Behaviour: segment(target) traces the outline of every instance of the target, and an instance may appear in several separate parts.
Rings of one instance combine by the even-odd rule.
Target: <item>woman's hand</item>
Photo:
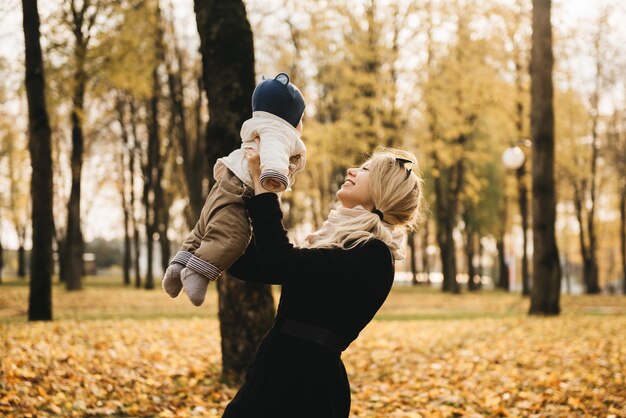
[[[253,149],[245,149],[246,157],[248,164],[249,171],[254,184],[254,190],[256,195],[267,192],[261,184],[260,179],[261,170],[260,169],[260,156],[258,151]],[[258,146],[258,137],[255,141]]]

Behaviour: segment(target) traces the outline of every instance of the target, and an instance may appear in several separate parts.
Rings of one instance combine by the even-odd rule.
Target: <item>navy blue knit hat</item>
[[[303,96],[296,86],[289,82],[289,76],[284,73],[280,73],[273,79],[264,79],[257,85],[252,95],[252,111],[264,111],[275,115],[283,119],[296,128],[299,123],[305,110],[305,104]]]

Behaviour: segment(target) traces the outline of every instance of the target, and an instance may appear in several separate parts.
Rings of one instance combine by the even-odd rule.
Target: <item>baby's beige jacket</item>
[[[243,198],[254,194],[254,186],[249,171],[245,154],[245,148],[257,149],[255,138],[260,137],[259,150],[261,165],[261,182],[266,189],[268,179],[278,180],[282,187],[276,192],[291,188],[296,174],[304,169],[306,149],[298,131],[282,119],[266,112],[254,112],[253,117],[244,123],[241,130],[242,144],[241,148],[232,152],[229,156],[219,159],[214,168],[215,183],[206,200],[197,224],[184,241],[171,263],[178,263],[212,280],[216,279],[244,253],[251,238],[251,230]]]

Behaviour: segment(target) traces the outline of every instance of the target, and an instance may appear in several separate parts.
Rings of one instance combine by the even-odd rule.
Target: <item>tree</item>
[[[158,232],[158,228],[162,206],[162,188],[161,184],[162,176],[161,162],[162,158],[161,151],[161,135],[159,121],[159,104],[162,96],[159,69],[164,60],[164,50],[159,5],[156,1],[154,9],[156,19],[153,36],[154,47],[156,59],[152,68],[152,88],[147,105],[148,117],[146,121],[148,136],[148,144],[143,171],[144,185],[142,199],[145,211],[147,262],[145,289],[154,289],[153,260],[153,249],[154,237]]]
[[[130,152],[133,158],[141,159],[141,150],[137,127],[138,127],[136,107],[133,100],[129,100],[130,115],[131,129],[134,147]],[[141,272],[139,263],[140,255],[140,245],[139,220],[135,217],[133,234],[134,240],[134,259],[135,281],[135,287],[140,288],[142,284]],[[131,186],[130,206],[134,208],[135,197],[134,188],[134,181],[133,179],[135,171],[134,163],[130,168],[129,166],[131,177]]]
[[[532,42],[530,71],[531,77],[531,132],[533,144],[532,161],[533,233],[533,265],[534,279],[529,314],[558,315],[560,310],[561,271],[555,233],[556,207],[554,172],[554,121],[552,73],[553,67],[551,13],[551,0],[533,0]]]
[[[481,149],[480,153],[489,158],[490,162],[481,163],[477,157],[479,164],[472,167],[472,173],[462,200],[463,212],[463,218],[466,246],[466,253],[468,280],[468,290],[475,291],[481,288],[481,280],[480,261],[476,264],[475,259],[481,260],[481,238],[487,236],[499,237],[499,232],[504,229],[505,225],[502,218],[492,214],[502,212],[502,207],[505,203],[503,196],[503,191],[498,180],[502,177],[502,168],[496,155],[498,148],[488,142],[484,142],[485,148]],[[508,283],[505,284],[504,289],[508,291]],[[508,282],[508,271],[504,271],[507,275]]]
[[[254,57],[252,33],[247,19],[245,7],[242,1],[231,1],[227,2],[195,0],[194,6],[201,43],[203,82],[209,104],[209,121],[206,132],[206,147],[209,167],[213,166],[217,158],[227,154],[240,144],[239,130],[245,119],[251,116],[251,97],[254,87]],[[271,325],[274,314],[273,297],[269,286],[241,282],[225,272],[217,282],[219,298],[219,316],[222,339],[223,377],[237,380],[241,380],[258,344]]]
[[[583,279],[587,294],[596,294],[600,292],[599,282],[598,247],[596,220],[596,211],[599,199],[599,181],[598,164],[600,156],[600,100],[607,83],[607,66],[605,62],[610,60],[605,51],[609,49],[606,40],[606,32],[609,27],[609,19],[610,9],[605,5],[599,14],[591,40],[592,50],[592,58],[595,69],[593,80],[593,88],[589,97],[589,109],[591,125],[591,138],[589,158],[582,170],[583,176],[579,176],[579,181],[574,182],[574,201],[580,228],[580,247],[583,260]]]
[[[25,279],[27,273],[25,244],[30,218],[30,190],[24,187],[30,174],[29,162],[28,137],[18,132],[15,122],[9,112],[11,89],[8,85],[3,85],[0,89],[0,104],[3,110],[0,122],[0,163],[7,163],[0,165],[0,177],[3,181],[0,186],[5,192],[0,195],[0,208],[6,208],[5,222],[12,223],[18,242],[17,260],[18,264],[17,274],[20,279]],[[11,70],[6,60],[0,56],[0,77],[8,78]],[[23,111],[23,108],[17,111]]]
[[[84,161],[85,140],[84,133],[85,109],[85,97],[89,80],[93,75],[93,68],[90,68],[90,51],[92,41],[96,32],[96,22],[105,7],[109,7],[110,0],[66,0],[63,5],[63,20],[70,29],[74,41],[71,51],[72,76],[71,103],[71,130],[72,146],[70,162],[71,166],[71,188],[69,200],[67,206],[67,215],[66,236],[63,244],[65,261],[64,277],[67,290],[78,290],[82,287],[81,280],[83,265],[82,257],[84,246],[81,224],[81,179]]]
[[[529,13],[526,2],[522,0],[516,0],[514,8],[505,7],[503,11],[507,40],[510,47],[510,59],[514,68],[514,82],[515,86],[514,101],[515,108],[513,116],[515,127],[514,141],[522,141],[528,137],[528,92],[527,81],[528,55],[527,34],[529,27]],[[516,175],[518,186],[518,203],[522,226],[522,262],[521,266],[522,272],[522,294],[526,296],[530,295],[530,281],[528,257],[528,238],[529,218],[528,214],[527,159],[521,165],[516,171]]]
[[[443,277],[442,291],[459,294],[460,287],[457,281],[457,262],[454,232],[465,209],[472,206],[473,195],[481,189],[477,168],[488,162],[486,150],[495,140],[490,113],[497,113],[499,90],[505,85],[498,78],[496,62],[499,39],[488,33],[477,36],[470,30],[477,18],[479,4],[475,2],[454,2],[451,11],[456,22],[453,42],[445,46],[438,45],[434,40],[434,21],[436,17],[430,1],[427,10],[427,59],[425,71],[428,77],[423,87],[426,125],[429,136],[424,147],[432,165],[431,171],[434,200],[437,241],[439,245]]]
[[[437,61],[433,49],[432,3],[428,2],[428,56],[426,66],[429,78],[424,89],[429,131],[432,141],[429,153],[433,168],[432,175],[435,194],[435,206],[436,236],[439,247],[443,277],[442,291],[453,293],[460,293],[460,287],[457,281],[456,245],[453,236],[453,231],[458,221],[459,199],[464,181],[464,170],[463,149],[470,133],[466,130],[459,129],[448,134],[442,130],[442,126],[458,126],[459,120],[442,122],[451,103],[456,103],[456,108],[446,114],[462,119],[466,116],[461,111],[463,88],[459,83],[455,83],[453,89],[448,88],[453,80],[457,78],[456,68],[461,65],[461,60],[467,56],[461,44],[468,40],[467,17],[458,16],[457,27],[457,43],[446,56]],[[445,103],[444,107],[438,106],[437,103]],[[474,122],[468,120],[470,125]],[[475,120],[475,116],[470,117]]]
[[[583,267],[583,282],[588,291],[588,282],[590,273],[597,278],[597,261],[590,251],[590,244],[596,242],[595,229],[595,221],[591,230],[587,229],[588,222],[591,222],[593,209],[596,203],[590,201],[590,178],[591,159],[594,158],[589,132],[592,122],[580,93],[576,91],[571,82],[569,88],[563,91],[557,91],[555,99],[555,106],[556,118],[559,122],[555,131],[558,142],[556,146],[558,158],[557,163],[560,197],[573,203],[574,214],[579,226],[578,237],[579,246]],[[588,232],[593,232],[589,236]]]
[[[24,144],[21,136],[17,135],[13,127],[3,123],[2,128],[4,132],[5,151],[7,155],[8,163],[8,170],[7,177],[9,184],[8,203],[9,213],[8,217],[13,224],[18,241],[18,265],[17,276],[21,279],[26,278],[26,254],[25,243],[27,236],[30,206],[28,190],[24,190],[23,184],[26,183],[28,174],[27,167],[29,162],[28,157],[28,144]]]
[[[140,120],[141,106],[152,96],[154,87],[153,70],[156,64],[155,33],[156,22],[154,2],[148,2],[144,0],[131,0],[119,3],[119,24],[115,26],[114,30],[104,31],[98,34],[97,43],[94,47],[94,55],[102,57],[103,64],[98,73],[98,81],[115,99],[116,118],[119,125],[122,155],[127,164],[121,172],[125,178],[121,180],[120,188],[123,213],[128,217],[125,235],[125,262],[130,265],[124,267],[125,281],[130,279],[130,269],[134,271],[134,286],[138,288],[143,287],[139,262],[141,253],[139,201],[136,184],[140,173],[145,181],[145,173],[141,158],[146,154],[142,148],[142,143],[146,142],[140,136]]]
[[[0,285],[2,282],[2,270],[4,266],[4,249],[2,245],[2,237],[0,233]],[[2,219],[1,212],[1,207],[0,209],[0,223]]]
[[[2,232],[0,229],[0,285],[2,282],[2,270],[4,266],[4,249],[2,245]],[[7,153],[5,142],[6,137],[0,137],[0,167],[2,167],[2,163]],[[4,203],[3,202],[4,198],[2,194],[0,194],[0,226],[2,225],[2,221],[3,217],[2,211],[4,207]],[[4,92],[2,88],[0,88],[0,103],[5,103],[5,96]],[[2,70],[5,64],[1,58],[0,61],[0,70]]]
[[[168,18],[165,33],[169,36],[165,37],[167,52],[165,62],[167,74],[167,84],[169,92],[170,136],[174,140],[172,145],[183,164],[177,164],[183,175],[178,176],[184,179],[180,184],[186,192],[186,198],[190,201],[184,216],[189,228],[193,228],[200,215],[204,202],[203,185],[208,184],[211,177],[210,172],[206,168],[206,156],[202,111],[202,78],[200,74],[201,68],[197,58],[189,54],[180,47],[174,25],[174,16]],[[185,95],[190,91],[194,91],[192,105],[186,109],[185,104],[190,96]],[[185,75],[187,68],[191,68],[189,76],[190,82],[185,84]]]
[[[52,238],[53,234],[51,134],[46,106],[43,62],[40,43],[39,16],[36,0],[22,0],[26,71],[25,82],[27,95],[29,122],[29,147],[31,155],[32,174],[31,182],[33,246],[31,256],[31,272],[28,320],[52,320],[52,300],[51,296],[52,272]]]
[[[609,123],[607,136],[609,147],[609,153],[610,157],[609,162],[612,166],[618,180],[617,188],[618,196],[618,204],[620,216],[619,225],[620,247],[620,254],[621,262],[623,294],[626,295],[626,111],[623,109],[615,109],[610,119]]]
[[[123,277],[123,282],[126,286],[131,284],[131,276],[132,254],[131,244],[132,240],[131,231],[131,220],[135,221],[134,212],[134,206],[130,202],[134,203],[134,198],[129,197],[135,193],[133,189],[134,183],[134,153],[130,144],[130,140],[126,121],[125,102],[124,97],[120,94],[116,99],[116,109],[121,130],[121,134],[123,142],[119,156],[120,164],[120,177],[118,183],[118,187],[120,194],[123,214],[124,236]],[[130,156],[126,162],[126,155]]]

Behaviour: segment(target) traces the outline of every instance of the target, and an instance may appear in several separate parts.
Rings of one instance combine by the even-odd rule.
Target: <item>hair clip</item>
[[[407,169],[406,164],[416,164],[412,161],[407,159],[396,157],[395,159],[397,163],[401,164],[399,165],[401,166],[407,170],[407,175],[405,179],[405,180],[408,179],[412,170],[412,167]]]
[[[379,210],[378,209],[374,209],[372,212],[379,216],[380,220],[383,221],[384,219],[383,213]]]

